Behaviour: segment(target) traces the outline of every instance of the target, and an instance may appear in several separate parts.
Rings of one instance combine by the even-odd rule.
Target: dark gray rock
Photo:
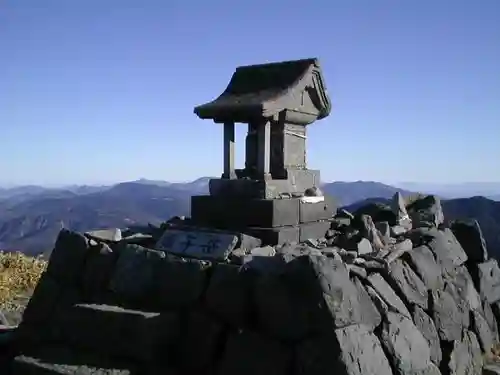
[[[392,285],[396,286],[399,295],[404,296],[404,300],[406,300],[408,304],[415,304],[427,310],[428,299],[428,295],[426,286],[414,271],[406,264],[402,260],[398,259],[393,262],[389,265],[389,271],[388,278],[392,281]]]
[[[151,302],[155,308],[162,310],[174,310],[187,308],[196,304],[200,301],[205,290],[208,284],[208,280],[211,269],[211,262],[194,259],[186,259],[178,258],[176,259],[165,259],[157,264],[154,275],[154,284],[152,288],[150,296]]]
[[[444,282],[442,276],[442,270],[436,262],[433,254],[427,246],[423,245],[414,248],[405,254],[405,260],[409,261],[413,268],[420,277],[429,290],[436,290],[444,288]]]
[[[384,244],[380,237],[380,235],[373,221],[371,216],[367,215],[361,215],[360,219],[362,224],[360,227],[361,235],[365,238],[369,240],[374,249],[378,250],[384,248]]]
[[[389,248],[390,250],[386,256],[384,258],[385,261],[389,264],[395,260],[400,258],[407,252],[411,250],[412,250],[413,245],[411,240],[409,239],[405,239],[404,241],[398,242],[393,245]]]
[[[359,278],[354,278],[354,283],[356,287],[358,292],[361,309],[361,317],[362,323],[372,331],[381,324],[382,319],[381,315],[364,286]]]
[[[482,303],[482,307],[483,313],[492,334],[493,342],[495,343],[499,343],[498,327],[497,320],[494,314],[491,306],[487,301],[483,301]]]
[[[481,300],[479,295],[477,291],[474,287],[471,275],[469,274],[468,270],[465,266],[461,266],[456,269],[454,275],[453,275],[445,280],[445,285],[452,284],[457,295],[456,297],[457,301],[461,300],[461,301],[465,302],[469,310],[477,309],[481,309]]]
[[[218,375],[232,375],[236,374],[247,375],[263,374],[286,375],[291,365],[292,354],[291,350],[279,342],[271,340],[250,332],[242,331],[244,332],[234,333],[229,336],[221,362],[216,373]]]
[[[415,306],[413,313],[413,321],[415,325],[426,339],[430,349],[430,355],[432,362],[439,366],[442,358],[442,353],[440,345],[440,341],[438,333],[435,325],[433,321],[430,316],[426,314],[424,310],[418,306]]]
[[[254,277],[249,269],[234,265],[218,264],[214,267],[205,296],[205,303],[207,308],[214,314],[222,319],[227,323],[236,327],[247,327],[252,309],[252,296]]]
[[[51,337],[57,342],[63,342],[71,346],[98,352],[105,356],[115,356],[127,358],[134,360],[151,362],[158,359],[179,339],[179,322],[178,315],[174,313],[158,313],[137,311],[114,306],[87,304],[77,304],[64,309],[60,309],[53,320],[50,329]]]
[[[94,375],[132,375],[140,373],[141,366],[131,361],[112,359],[105,357],[100,353],[96,353],[60,345],[62,346],[47,346],[38,348],[29,353],[24,353],[15,357],[10,366],[8,375],[63,374]]]
[[[354,264],[346,264],[346,268],[347,268],[352,279],[352,276],[357,276],[362,279],[366,279],[366,278],[368,274],[366,270],[366,269],[363,268]]]
[[[475,333],[477,337],[482,350],[485,353],[490,353],[493,345],[493,336],[487,321],[481,312],[477,310],[473,310],[471,316],[472,314],[472,319],[471,330]]]
[[[257,305],[258,319],[263,328],[272,335],[281,339],[297,340],[315,332],[320,333],[335,328],[339,328],[358,323],[363,321],[359,296],[356,287],[349,278],[349,273],[341,260],[319,256],[305,255],[296,258],[287,264],[284,273],[260,275],[256,281],[255,290],[255,300]]]
[[[455,236],[462,246],[468,257],[469,261],[476,263],[484,262],[488,260],[488,253],[485,240],[479,224],[474,218],[473,220],[456,220],[451,223],[451,229]]]
[[[137,245],[127,244],[123,244],[119,251],[119,255],[115,269],[110,282],[110,289],[115,293],[129,302],[144,301],[154,288],[156,283],[155,277],[157,269],[162,266],[166,256],[164,252],[144,248]]]
[[[381,344],[385,347],[389,360],[391,361],[396,374],[408,375],[425,371],[431,366],[431,355],[429,346],[426,339],[413,323],[412,320],[400,314],[389,312],[386,316],[382,324],[381,337]]]
[[[64,229],[59,232],[53,251],[50,256],[47,272],[53,276],[56,279],[68,284],[75,285],[79,282],[82,273],[89,247],[89,243],[86,237],[81,234]]]
[[[425,234],[429,240],[427,245],[434,254],[438,263],[443,269],[444,273],[452,273],[454,268],[463,265],[467,260],[467,255],[451,230],[447,228],[443,230],[439,230],[431,227]]]
[[[491,259],[486,262],[477,264],[476,288],[478,288],[480,295],[482,299],[486,299],[490,303],[500,301],[500,270],[498,266],[498,262],[494,259]]]
[[[389,307],[380,294],[378,294],[376,290],[370,286],[366,286],[366,289],[369,296],[381,315],[385,315],[389,310]]]
[[[412,226],[411,220],[406,209],[406,204],[405,200],[400,192],[396,192],[392,198],[391,203],[391,208],[396,217],[397,226],[401,228],[401,233],[395,235],[397,236],[405,232],[406,230],[411,229],[411,224]]]
[[[181,329],[180,339],[177,344],[178,362],[181,371],[185,373],[203,373],[203,371],[209,371],[214,368],[224,336],[224,328],[222,324],[202,313],[194,311],[189,313]]]
[[[462,327],[466,329],[470,327],[470,314],[471,308],[469,302],[462,297],[467,293],[459,286],[453,282],[445,281],[445,286],[444,290],[451,295],[454,301],[461,318]]]
[[[418,199],[411,203],[406,207],[409,215],[413,223],[414,227],[418,227],[431,226],[437,227],[444,222],[444,216],[439,196],[429,195],[428,196]]]
[[[114,251],[105,243],[99,243],[95,245],[91,245],[88,251],[84,268],[82,275],[82,290],[85,296],[91,298],[106,291],[111,279],[118,257],[118,253]]]
[[[441,290],[432,291],[432,317],[441,340],[447,341],[460,340],[462,335],[463,323],[462,313],[459,310],[453,297],[448,292]]]
[[[309,339],[299,344],[296,350],[296,361],[294,373],[299,375],[321,375],[325,374],[348,375],[363,375],[367,374],[378,375],[393,375],[389,362],[384,353],[378,338],[364,325],[354,325],[347,327],[335,330],[335,335],[324,335]],[[336,355],[332,355],[332,353],[339,353]]]
[[[381,297],[387,305],[390,310],[398,312],[407,317],[411,319],[411,315],[402,300],[398,296],[392,288],[381,275],[377,273],[372,273],[374,274],[369,275],[367,279],[369,283],[373,288]]]
[[[455,340],[454,339],[453,346],[448,364],[444,366],[451,375],[480,375],[483,362],[479,344],[474,334],[469,331],[464,331],[463,338]]]

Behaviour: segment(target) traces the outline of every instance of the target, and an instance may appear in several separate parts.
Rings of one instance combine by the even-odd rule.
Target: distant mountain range
[[[50,250],[59,231],[63,227],[79,231],[113,227],[124,228],[131,226],[150,223],[156,225],[176,215],[190,215],[190,196],[200,194],[208,194],[208,182],[211,177],[203,177],[191,182],[175,183],[143,179],[109,186],[70,186],[56,189],[37,186],[25,186],[8,189],[0,189],[0,250],[20,250],[29,254],[35,254]],[[481,224],[490,248],[495,247],[500,254],[500,203],[483,197],[444,200],[443,205],[446,216],[450,218],[476,218]],[[339,206],[347,206],[370,200],[385,200],[391,198],[398,191],[404,196],[412,195],[414,190],[408,190],[376,182],[365,181],[324,183],[322,187],[324,192],[336,198]],[[500,196],[495,197],[500,200]]]

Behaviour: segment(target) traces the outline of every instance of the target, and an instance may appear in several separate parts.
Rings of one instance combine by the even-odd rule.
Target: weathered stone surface
[[[411,315],[403,302],[397,295],[391,287],[380,274],[376,273],[372,273],[367,279],[370,284],[373,288],[384,301],[387,305],[390,310],[398,312],[403,315],[411,319]]]
[[[122,238],[122,233],[120,229],[118,228],[108,228],[110,229],[105,229],[90,231],[85,232],[85,235],[89,237],[94,239],[107,241],[116,242],[120,241]]]
[[[75,347],[97,351],[105,355],[123,357],[141,361],[152,361],[160,355],[164,356],[168,347],[174,344],[178,338],[179,321],[176,313],[154,313],[125,309],[114,306],[86,304],[78,304],[58,311],[50,329],[51,337],[60,342],[65,342]]]
[[[345,266],[340,260],[328,258],[323,256],[304,255],[296,258],[287,264],[284,272],[262,275],[258,278],[255,288],[255,297],[258,311],[259,321],[266,330],[279,338],[296,340],[303,337],[312,332],[324,332],[330,329],[339,328],[362,322],[361,306],[357,289],[350,279],[349,274]]]
[[[491,259],[486,262],[477,264],[477,268],[476,285],[482,298],[485,299],[490,303],[500,301],[500,270],[498,266],[498,262],[494,259]]]
[[[265,374],[286,375],[291,366],[292,354],[291,350],[278,342],[260,336],[254,333],[243,331],[243,332],[231,334],[228,339],[223,357],[216,373],[218,375],[232,375],[237,374],[246,375]]]
[[[400,314],[389,312],[386,316],[382,324],[381,341],[387,352],[397,374],[412,374],[422,372],[431,366],[431,355],[429,346],[426,339],[413,323],[412,320]]]
[[[372,330],[379,326],[381,323],[382,319],[381,315],[379,311],[376,307],[370,296],[362,283],[359,278],[355,277],[354,282],[358,292],[361,310],[361,322],[367,327]]]
[[[499,343],[499,339],[498,328],[497,320],[494,314],[491,306],[487,301],[483,301],[482,304],[482,308],[484,315],[484,317],[486,320],[490,329],[491,335],[492,333],[492,338],[494,343]]]
[[[238,242],[238,238],[236,235],[222,232],[196,231],[190,231],[171,229],[167,229],[157,243],[156,248],[160,250],[164,250],[180,256],[184,256],[203,259],[226,260],[229,254],[236,246]]]
[[[438,262],[443,269],[445,273],[451,273],[454,267],[464,264],[467,260],[467,255],[460,244],[455,237],[452,231],[449,229],[440,230],[432,228],[425,233],[426,238],[428,236],[430,240],[427,245],[435,255]]]
[[[102,243],[98,243],[98,244],[90,246],[87,256],[82,277],[82,285],[83,293],[89,297],[104,293],[106,291],[115,267],[119,255],[106,244]]]
[[[469,261],[476,263],[484,262],[488,260],[488,254],[485,241],[481,229],[477,220],[456,220],[451,223],[451,229],[455,236],[462,246],[468,257]]]
[[[213,271],[205,295],[205,303],[208,309],[229,324],[238,327],[243,327],[247,326],[252,310],[252,302],[251,298],[253,289],[253,276],[248,270],[243,267],[223,264],[217,264]]]
[[[429,290],[436,290],[444,288],[444,282],[442,276],[442,269],[436,262],[433,254],[427,246],[423,245],[414,248],[408,252],[406,257],[412,265],[414,269]]]
[[[158,251],[147,249],[137,245],[125,244],[119,251],[119,257],[113,274],[111,278],[109,288],[116,294],[121,296],[128,301],[134,301],[145,300],[155,287],[155,276],[157,268],[161,266],[165,258],[165,253]]]
[[[380,237],[380,233],[379,233],[371,216],[367,215],[361,215],[360,218],[361,223],[360,227],[361,235],[365,238],[369,240],[372,245],[374,249],[380,249],[384,248],[384,244]]]
[[[472,322],[471,326],[472,330],[476,335],[482,350],[484,353],[488,353],[491,351],[493,344],[493,336],[488,323],[481,312],[475,309],[472,313]]]
[[[439,196],[429,195],[428,196],[418,199],[411,203],[406,207],[413,224],[417,227],[432,226],[436,227],[444,222],[444,216]]]
[[[50,260],[47,271],[50,274],[56,279],[69,284],[75,285],[80,278],[82,273],[89,246],[88,240],[81,234],[64,229],[60,231],[56,241],[55,246],[50,256]]]
[[[463,327],[462,314],[459,310],[454,299],[448,292],[440,290],[432,291],[432,304],[433,306],[432,317],[437,329],[440,339],[447,341],[460,340]]]
[[[162,259],[156,266],[153,277],[154,281],[151,291],[151,300],[155,306],[163,310],[173,310],[185,308],[195,305],[199,301],[200,301],[208,283],[209,275],[211,268],[211,263],[206,261],[202,261],[195,259],[180,259],[172,260]]]
[[[408,304],[415,304],[427,310],[428,296],[427,289],[425,285],[415,272],[406,264],[402,261],[398,259],[391,263],[389,267],[389,277],[399,293],[404,297]]]
[[[12,361],[8,375],[33,375],[54,374],[109,375],[131,375],[138,374],[140,369],[140,365],[131,361],[121,360],[106,358],[101,354],[62,346],[58,347],[41,347],[32,353],[20,354]]]
[[[378,338],[364,325],[354,325],[348,327],[337,329],[334,335],[324,335],[304,341],[296,349],[297,355],[294,373],[304,375],[318,375],[327,374],[350,375],[363,375],[367,374],[380,375],[393,375],[392,370],[379,342]],[[339,353],[333,356],[332,353]]]
[[[430,349],[430,357],[432,361],[437,365],[439,365],[442,359],[442,354],[439,337],[436,327],[433,321],[430,316],[426,314],[424,310],[418,306],[415,306],[413,313],[413,321],[415,325],[419,330],[427,341]]]
[[[395,235],[402,234],[405,230],[411,229],[411,220],[406,209],[406,204],[405,200],[400,192],[396,192],[393,197],[391,201],[391,208],[396,217],[397,222],[398,226],[402,229],[400,233]]]
[[[469,331],[464,331],[463,338],[455,340],[453,343],[453,348],[450,355],[450,359],[446,369],[452,375],[480,375],[483,362],[479,344],[474,334]]]

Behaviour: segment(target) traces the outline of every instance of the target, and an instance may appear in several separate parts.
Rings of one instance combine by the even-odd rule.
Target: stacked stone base
[[[500,316],[500,271],[496,261],[488,258],[479,228],[475,224],[453,225],[449,229],[441,222],[402,231],[397,225],[368,220],[366,215],[355,215],[351,218],[334,219],[329,235],[330,242],[346,244],[347,249],[335,245],[312,248],[306,244],[279,246],[269,256],[257,256],[258,250],[241,265],[230,263],[177,257],[170,253],[123,242],[105,244],[65,230],[61,231],[47,269],[34,292],[9,352],[3,354],[4,365],[0,373],[9,375],[50,374],[95,374],[258,375],[263,374],[286,375],[480,375],[498,343],[498,323]],[[355,233],[374,243],[374,224],[390,229],[382,233],[386,248],[367,253],[364,246],[352,251],[348,241],[358,241]],[[412,216],[428,214],[419,209]]]
[[[324,202],[312,203],[305,203],[299,198],[269,199],[243,199],[239,197],[209,196],[193,196],[191,200],[191,219],[195,225],[206,226],[223,230],[228,230],[242,232],[260,238],[264,245],[273,245],[303,242],[309,239],[323,238],[326,232],[330,227],[330,222],[337,209],[334,200],[326,195]]]

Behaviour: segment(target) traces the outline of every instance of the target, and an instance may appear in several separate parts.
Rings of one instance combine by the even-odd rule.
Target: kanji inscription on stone
[[[229,254],[235,247],[239,238],[235,235],[217,232],[199,231],[187,231],[172,229],[167,229],[158,241],[155,249],[167,251],[177,255],[205,259],[209,259],[226,260]]]

